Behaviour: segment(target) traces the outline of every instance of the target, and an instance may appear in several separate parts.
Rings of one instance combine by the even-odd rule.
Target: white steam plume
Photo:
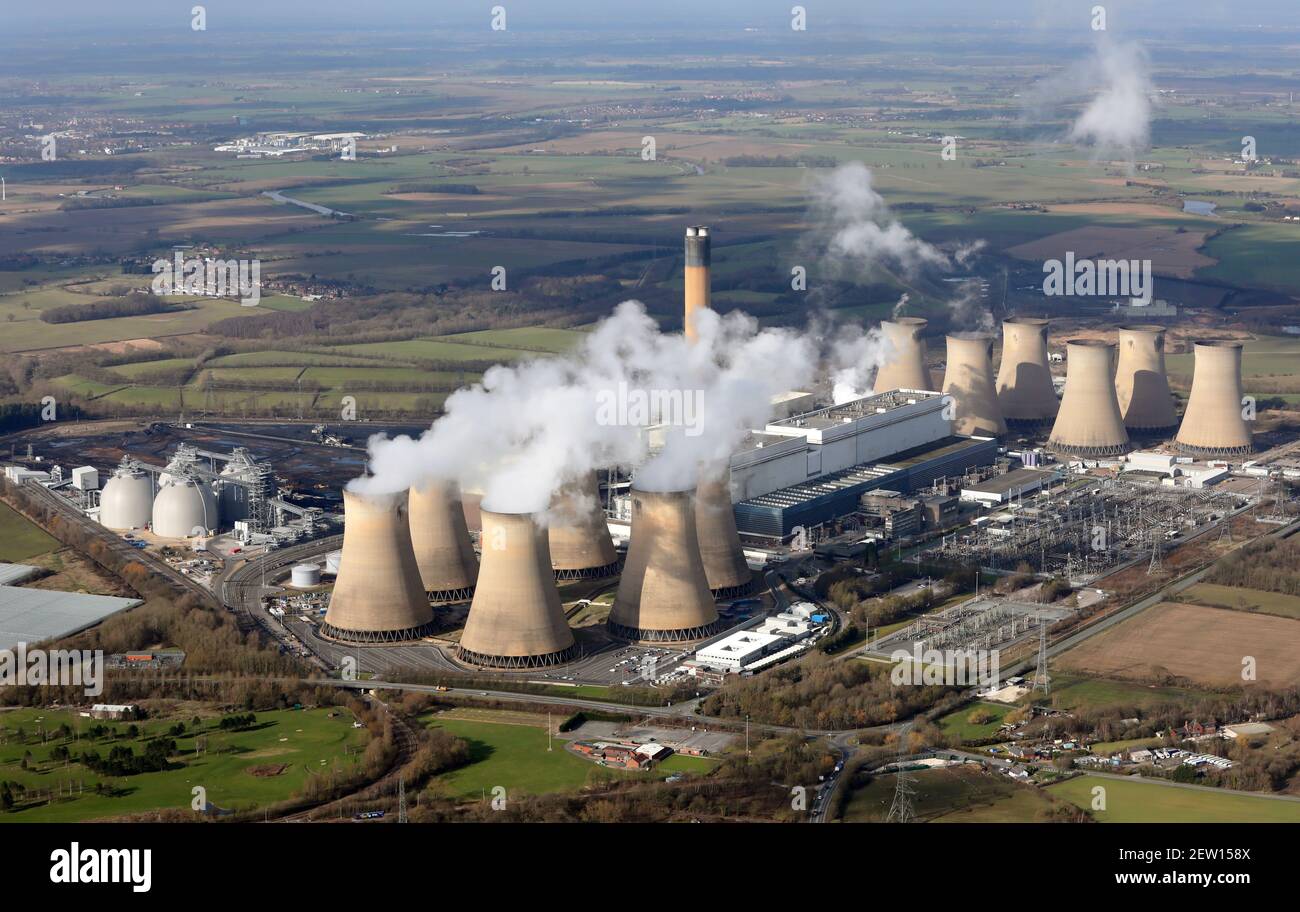
[[[821,248],[823,258],[835,269],[849,268],[866,272],[878,264],[895,266],[907,273],[914,273],[924,265],[948,267],[950,260],[942,251],[917,237],[893,216],[883,198],[874,188],[872,172],[861,162],[850,162],[812,180],[810,190],[811,241]]]
[[[1085,92],[1090,98],[1067,130],[1066,137],[1071,141],[1091,147],[1093,159],[1112,158],[1127,161],[1131,167],[1139,154],[1149,146],[1153,88],[1149,73],[1149,62],[1143,47],[1135,42],[1120,43],[1103,36],[1096,45],[1092,55],[1041,84],[1033,94],[1034,107],[1042,109],[1061,104]]]
[[[644,466],[636,478],[661,489],[684,489],[695,485],[700,464],[725,460],[750,428],[766,424],[773,394],[808,383],[818,366],[818,346],[812,337],[785,330],[762,330],[748,315],[702,312],[697,319],[698,341],[691,345],[680,335],[664,335],[638,302],[624,302],[569,355],[491,368],[479,384],[456,392],[446,401],[445,414],[421,437],[371,437],[369,475],[349,482],[350,490],[372,493],[400,490],[435,480],[454,480],[467,490],[483,491],[485,510],[543,513],[562,484],[609,465]],[[679,395],[677,401],[698,404],[699,413],[634,417],[635,397],[648,391]],[[645,425],[649,417],[676,421],[666,445],[652,460]],[[611,420],[603,405],[621,400],[631,407]]]

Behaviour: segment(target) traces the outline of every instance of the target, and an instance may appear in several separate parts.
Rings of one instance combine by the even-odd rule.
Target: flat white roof
[[[4,585],[0,587],[0,649],[13,649],[19,642],[34,644],[43,640],[65,636],[86,628],[117,612],[140,604],[141,600],[17,587]]]
[[[39,568],[33,566],[9,563],[0,563],[0,585],[7,585],[25,580],[35,574]]]

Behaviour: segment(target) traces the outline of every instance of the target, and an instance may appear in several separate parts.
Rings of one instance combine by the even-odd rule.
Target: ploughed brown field
[[[1300,620],[1177,603],[1162,603],[1064,653],[1056,662],[1057,668],[1089,674],[1154,682],[1172,675],[1208,687],[1242,686],[1243,657],[1252,656],[1256,661],[1257,682],[1272,688],[1300,683]]]
[[[1215,264],[1215,260],[1198,252],[1205,240],[1207,231],[1187,231],[1180,233],[1171,228],[1161,227],[1134,228],[1107,226],[1090,226],[1061,232],[1010,248],[1007,252],[1016,257],[1029,260],[1064,259],[1066,252],[1073,252],[1077,261],[1083,259],[1150,259],[1155,274],[1191,279],[1196,269]]]

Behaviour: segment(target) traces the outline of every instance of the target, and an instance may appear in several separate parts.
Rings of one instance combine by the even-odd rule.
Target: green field
[[[442,729],[467,741],[470,745],[472,761],[469,765],[440,776],[437,788],[453,798],[478,798],[491,794],[494,787],[503,786],[509,794],[542,794],[577,790],[589,785],[617,778],[636,777],[649,778],[660,773],[708,773],[717,763],[713,759],[674,755],[657,765],[652,773],[601,767],[568,751],[563,740],[555,737],[547,751],[546,716],[533,714],[467,709],[452,712],[473,714],[475,719],[441,717],[437,714],[425,716],[422,721],[430,727]]]
[[[910,773],[914,790],[913,807],[918,819],[930,819],[947,815],[958,809],[991,805],[1011,796],[1022,788],[1007,778],[964,766],[920,770]],[[896,788],[895,776],[891,773],[874,777],[865,787],[854,789],[845,806],[842,819],[846,822],[881,822],[887,819]]]
[[[1300,801],[1290,801],[1128,779],[1124,780],[1105,778],[1086,774],[1048,787],[1047,792],[1056,798],[1090,809],[1093,801],[1092,789],[1099,785],[1106,789],[1106,810],[1092,812],[1098,821],[1117,823],[1300,823]]]
[[[1300,618],[1300,597],[1260,590],[1207,583],[1199,583],[1180,593],[1180,600],[1194,604],[1221,607],[1236,610],[1251,611],[1291,618]]]
[[[958,737],[964,741],[973,741],[985,739],[996,734],[1005,716],[1017,708],[1012,705],[980,701],[970,704],[953,713],[939,719],[938,723],[945,734]],[[977,724],[970,722],[969,717],[977,710],[984,710],[992,715],[993,719],[987,723]]]
[[[544,718],[541,725],[439,719],[436,715],[423,719],[428,726],[442,729],[470,743],[472,764],[439,777],[449,796],[463,798],[480,797],[485,793],[490,796],[494,787],[503,786],[508,794],[540,794],[578,790],[588,784],[635,773],[602,768],[567,751],[562,740],[556,739],[548,752]]]
[[[60,547],[59,542],[38,526],[34,524],[5,504],[0,502],[0,562],[20,562],[26,559],[47,553]]]
[[[1138,683],[1092,678],[1071,674],[1052,672],[1051,705],[1063,709],[1116,705],[1142,707],[1168,702],[1184,703],[1209,696],[1206,692],[1183,688],[1144,685]]]
[[[57,796],[52,803],[45,801],[28,806],[20,799],[14,811],[0,812],[0,822],[59,822],[88,821],[165,808],[189,810],[195,785],[206,789],[207,800],[221,809],[246,810],[288,799],[302,787],[311,771],[350,770],[359,758],[367,733],[352,727],[352,715],[344,710],[288,710],[258,713],[256,725],[248,731],[220,732],[215,718],[204,719],[196,733],[207,738],[207,750],[195,757],[195,735],[189,718],[183,719],[187,733],[175,738],[178,752],[171,757],[171,770],[105,778],[78,763],[51,759],[51,752],[61,744],[75,756],[90,750],[106,757],[113,747],[127,746],[140,756],[149,738],[164,734],[176,720],[136,722],[141,734],[134,740],[125,736],[129,722],[104,722],[123,736],[91,740],[87,731],[96,723],[73,712],[31,709],[0,711],[0,779]],[[39,741],[38,730],[52,732],[64,723],[83,736]],[[99,795],[93,790],[99,782],[108,790]],[[16,731],[21,728],[25,734],[21,741]]]

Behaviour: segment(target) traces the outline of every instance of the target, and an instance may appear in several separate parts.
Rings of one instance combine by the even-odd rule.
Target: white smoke
[[[555,492],[565,483],[584,477],[589,471],[613,465],[639,467],[636,482],[658,490],[682,490],[695,485],[701,465],[726,461],[747,432],[768,422],[771,396],[809,383],[818,367],[818,345],[814,337],[787,330],[761,329],[749,315],[701,312],[697,318],[698,341],[692,345],[679,334],[663,334],[638,302],[628,301],[586,337],[572,354],[491,368],[479,383],[447,398],[444,416],[419,438],[375,436],[370,439],[369,475],[350,481],[349,489],[365,493],[394,491],[436,480],[456,481],[466,490],[483,492],[483,508],[495,511],[545,513]],[[611,395],[646,390],[675,392],[697,397],[703,410],[697,425],[669,427],[663,449],[653,456],[645,421],[608,421],[600,407]]]
[[[1084,93],[1090,98],[1068,128],[1066,136],[1070,141],[1091,147],[1093,159],[1121,159],[1132,165],[1139,154],[1149,146],[1153,91],[1147,55],[1141,45],[1131,42],[1116,42],[1102,34],[1093,53],[1086,59],[1042,83],[1031,96],[1034,107],[1041,109],[1062,104]]]
[[[814,177],[810,186],[811,241],[820,247],[824,259],[835,269],[849,267],[865,272],[878,264],[895,266],[907,273],[914,273],[923,265],[947,267],[951,261],[942,251],[917,237],[893,216],[883,198],[874,188],[872,171],[862,162],[850,162],[835,169],[826,175]]]

